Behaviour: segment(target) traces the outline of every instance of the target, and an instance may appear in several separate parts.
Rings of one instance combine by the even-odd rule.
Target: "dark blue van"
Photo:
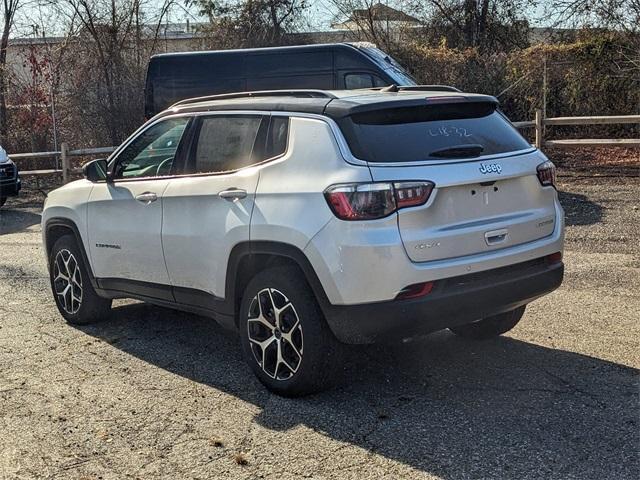
[[[206,51],[160,54],[152,57],[148,67],[145,92],[145,116],[149,118],[176,102],[187,98],[235,92],[280,89],[350,89],[380,87],[390,85],[416,85],[415,80],[391,57],[371,44],[363,43],[340,43],[236,50]]]

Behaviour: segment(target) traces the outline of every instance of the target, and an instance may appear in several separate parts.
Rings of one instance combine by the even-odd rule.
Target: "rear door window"
[[[254,147],[261,142],[258,139],[261,126],[265,121],[265,117],[258,115],[220,115],[202,118],[199,129],[199,133],[195,146],[192,167],[193,173],[218,173],[232,171],[249,166],[262,160],[254,157]],[[262,136],[262,144],[264,144],[264,136]]]
[[[442,160],[456,158],[469,158],[517,151],[531,148],[531,146],[496,108],[495,104],[469,102],[378,110],[353,115],[338,121],[354,156],[370,162],[410,162],[428,160]]]

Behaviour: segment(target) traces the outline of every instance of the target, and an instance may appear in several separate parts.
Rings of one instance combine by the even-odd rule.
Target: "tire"
[[[321,391],[331,387],[343,369],[344,346],[340,344],[328,327],[317,301],[305,278],[296,267],[273,267],[258,273],[248,284],[241,302],[239,328],[244,357],[260,381],[272,392],[285,397],[301,396]]]
[[[6,203],[7,199],[7,197],[0,197],[0,208]]]
[[[472,323],[455,327],[451,327],[450,330],[457,335],[465,338],[481,340],[493,338],[503,334],[509,331],[515,327],[521,319],[525,311],[526,305],[516,309],[482,319]]]
[[[49,261],[50,281],[52,291],[58,310],[68,323],[82,325],[88,324],[102,320],[110,314],[111,300],[98,296],[92,286],[86,265],[73,235],[64,235],[56,241],[51,251]]]

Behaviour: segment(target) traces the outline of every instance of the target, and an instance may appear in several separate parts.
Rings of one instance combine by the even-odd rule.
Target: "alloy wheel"
[[[253,355],[256,361],[268,376],[277,380],[288,380],[299,370],[302,361],[303,349],[303,342],[302,327],[295,307],[283,293],[274,288],[266,288],[258,292],[251,302],[248,317],[248,337]]]
[[[73,314],[77,313],[81,306],[83,293],[82,282],[82,277],[78,262],[72,253],[66,249],[62,249],[57,253],[54,264],[53,280],[54,290],[64,311],[69,314]]]

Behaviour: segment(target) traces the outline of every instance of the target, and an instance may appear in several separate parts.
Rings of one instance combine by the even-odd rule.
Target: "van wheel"
[[[343,345],[339,343],[330,330],[312,291],[305,278],[296,267],[275,267],[260,272],[249,282],[241,302],[240,315],[240,334],[245,359],[261,382],[270,390],[276,394],[289,397],[300,396],[327,389],[343,368]]]
[[[112,301],[98,296],[92,286],[87,269],[73,235],[64,235],[56,241],[51,251],[49,261],[50,282],[57,308],[63,317],[71,324],[89,324],[103,319],[109,314]]]
[[[526,305],[513,310],[481,319],[469,324],[454,327],[450,327],[450,330],[457,335],[465,338],[476,339],[480,340],[493,338],[508,332],[516,326],[522,317],[525,311]]]

